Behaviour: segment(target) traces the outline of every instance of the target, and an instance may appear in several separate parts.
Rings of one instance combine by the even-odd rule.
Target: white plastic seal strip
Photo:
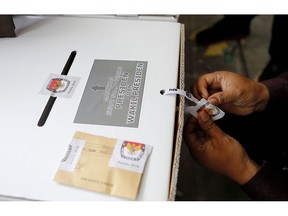
[[[204,110],[210,115],[212,120],[217,120],[223,117],[225,114],[222,110],[207,101],[206,99],[202,98],[200,101],[195,98],[192,94],[192,93],[179,89],[175,88],[171,88],[167,89],[163,89],[159,92],[163,95],[174,95],[178,94],[184,96],[189,100],[195,103],[197,105],[193,106],[189,106],[185,108],[185,111],[187,111],[195,117],[197,118],[198,116],[198,111],[200,110]]]

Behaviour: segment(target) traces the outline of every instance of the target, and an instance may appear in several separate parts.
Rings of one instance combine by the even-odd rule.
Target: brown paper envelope
[[[74,172],[65,171],[58,169],[56,174],[54,180],[60,183],[85,189],[109,194],[130,199],[136,199],[142,175],[141,173],[134,172],[118,168],[108,166],[114,147],[117,141],[117,139],[110,138],[88,134],[80,132],[76,132],[74,136],[75,139],[85,140],[85,144],[83,148],[76,166]]]

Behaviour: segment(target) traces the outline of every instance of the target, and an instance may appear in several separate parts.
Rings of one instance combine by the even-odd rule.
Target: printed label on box
[[[143,61],[104,60],[95,60],[88,79],[74,122],[77,123],[93,124],[114,126],[131,127],[138,127],[141,110],[142,100],[144,88],[147,66],[147,62]]]

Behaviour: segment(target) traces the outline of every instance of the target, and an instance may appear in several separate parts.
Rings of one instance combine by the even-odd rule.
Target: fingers
[[[194,85],[193,86],[191,90],[192,91],[194,96],[199,99],[204,98],[206,99],[211,95],[213,91],[215,92],[219,91],[220,88],[221,90],[221,81],[222,77],[220,72],[215,72],[213,73],[208,73],[198,78],[196,84]]]
[[[197,127],[197,120],[194,116],[190,116],[187,120],[185,124],[183,129],[183,133],[184,139],[187,144],[190,143],[195,143],[197,139],[196,135]]]
[[[195,117],[191,116],[190,115],[186,122],[184,126],[183,132],[186,134],[188,134],[192,133],[195,129],[196,123],[197,123],[197,119]]]
[[[195,85],[193,85],[191,90],[193,94],[196,98],[200,100],[202,98],[208,99],[209,95],[208,89],[210,85],[214,82],[214,77],[209,74],[204,74],[204,75],[198,78]]]
[[[184,126],[183,130],[183,134],[185,139],[189,139],[189,143],[191,141],[196,141],[198,132],[202,129],[204,133],[208,135],[209,136],[217,135],[221,131],[210,117],[208,113],[207,112],[202,110],[203,111],[199,111],[198,116],[198,121],[195,117],[191,116],[188,118]],[[200,125],[197,127],[198,123]],[[201,128],[198,127],[200,126]]]
[[[219,133],[221,131],[218,127],[210,117],[208,113],[205,111],[200,111],[198,114],[198,122],[200,126],[207,135],[213,138],[213,137],[217,137]]]
[[[227,100],[227,99],[226,95],[227,96],[224,92],[218,92],[216,93],[215,93],[212,95],[206,100],[210,101],[208,102],[216,106],[225,104]]]
[[[183,136],[186,143],[187,144],[192,146],[189,147],[192,147],[199,144],[203,144],[215,138],[218,138],[220,133],[222,134],[222,132],[220,128],[219,129],[206,111],[200,111],[198,114],[198,121],[195,117],[191,116],[190,116],[186,122],[183,129]]]

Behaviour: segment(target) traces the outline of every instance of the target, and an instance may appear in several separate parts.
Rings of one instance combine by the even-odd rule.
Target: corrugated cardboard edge
[[[178,113],[178,117],[176,123],[176,131],[174,151],[174,156],[172,164],[171,178],[170,183],[170,187],[168,200],[170,201],[174,201],[175,199],[177,188],[178,173],[179,169],[180,157],[182,141],[183,128],[184,124],[184,110],[185,100],[184,96],[179,96]],[[180,40],[179,69],[179,79],[178,88],[184,90],[185,86],[185,29],[184,24],[181,24],[180,36]]]

